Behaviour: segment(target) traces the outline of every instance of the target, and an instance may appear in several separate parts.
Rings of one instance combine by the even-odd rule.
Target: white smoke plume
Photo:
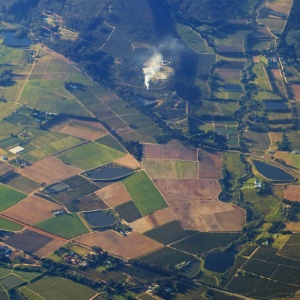
[[[150,81],[156,74],[160,69],[161,67],[161,63],[163,60],[163,55],[156,50],[154,53],[144,64],[145,67],[143,69],[144,77],[144,81],[145,85],[149,90]]]

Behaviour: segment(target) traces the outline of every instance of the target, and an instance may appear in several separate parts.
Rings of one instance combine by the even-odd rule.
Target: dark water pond
[[[226,272],[229,268],[233,266],[235,259],[235,255],[237,254],[237,250],[233,249],[229,249],[229,250],[222,252],[208,254],[205,260],[204,267],[206,269],[215,272],[222,273]]]
[[[4,31],[0,34],[4,37],[4,41],[3,44],[7,46],[18,47],[28,47],[30,44],[30,40],[27,38],[23,38],[17,39],[15,36],[15,32],[11,31]]]
[[[222,86],[225,90],[232,91],[243,91],[243,89],[241,85],[235,84],[225,84]]]
[[[287,103],[280,101],[265,101],[265,106],[267,109],[274,110],[280,110],[282,111],[289,110],[289,108],[287,104]]]
[[[98,180],[111,180],[124,177],[132,173],[133,171],[134,170],[125,167],[119,166],[111,163],[106,165],[90,171],[84,173],[84,177],[85,176],[91,179]]]
[[[87,212],[85,215],[86,219],[90,225],[94,226],[95,227],[100,227],[113,225],[117,220],[113,215],[110,215],[104,212],[99,211],[96,211],[92,212]]]
[[[277,167],[258,160],[253,160],[253,163],[258,172],[262,174],[265,177],[271,180],[276,181],[293,181],[295,178],[291,175],[280,168]]]

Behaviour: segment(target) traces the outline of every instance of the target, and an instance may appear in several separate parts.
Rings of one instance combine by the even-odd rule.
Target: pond
[[[16,47],[28,47],[30,44],[31,43],[29,39],[27,38],[21,38],[19,39],[15,37],[15,32],[13,31],[5,31],[1,32],[1,34],[4,38],[4,40],[3,44],[7,46]]]
[[[220,252],[208,254],[205,260],[204,267],[206,269],[210,271],[221,273],[223,273],[233,266],[235,259],[235,255],[239,252],[235,249],[229,249],[223,252]]]
[[[83,175],[93,180],[111,180],[115,179],[122,178],[134,172],[133,170],[128,168],[111,163],[108,164],[103,166],[87,172]]]
[[[99,211],[92,211],[94,212],[89,212],[85,213],[85,217],[88,223],[92,226],[97,227],[101,227],[113,225],[117,220],[113,215],[110,215],[105,212]]]
[[[271,180],[276,181],[294,181],[295,179],[294,177],[282,169],[278,167],[274,166],[258,160],[252,160],[254,165],[258,172],[262,174],[265,177]]]
[[[58,193],[68,189],[68,185],[65,184],[61,182],[54,184],[49,186],[45,188],[44,193],[49,194],[54,193]]]
[[[272,110],[285,111],[289,110],[289,108],[286,102],[280,101],[265,101],[265,107],[268,109]]]

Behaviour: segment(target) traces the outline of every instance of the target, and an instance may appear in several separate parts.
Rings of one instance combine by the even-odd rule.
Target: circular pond
[[[88,223],[92,226],[97,227],[101,227],[113,225],[117,220],[114,216],[101,211],[92,211],[94,212],[89,212],[85,213],[85,217]]]
[[[126,176],[134,172],[133,170],[125,167],[116,165],[112,163],[111,163],[95,169],[84,173],[84,177],[85,176],[93,180],[111,180],[121,178]]]
[[[260,174],[261,174],[265,177],[273,181],[294,181],[295,179],[294,177],[282,169],[278,167],[268,164],[262,161],[256,160],[252,160],[255,167]]]
[[[229,249],[223,252],[220,252],[208,254],[205,260],[204,267],[206,269],[210,271],[221,273],[223,273],[233,266],[235,259],[235,255],[237,254],[237,250],[233,249]]]

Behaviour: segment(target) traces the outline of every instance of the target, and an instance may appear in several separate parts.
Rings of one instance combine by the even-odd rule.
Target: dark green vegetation
[[[184,230],[181,225],[179,221],[175,221],[171,222],[151,230],[145,233],[147,236],[158,241],[159,242],[167,245],[176,241],[184,238],[190,235],[192,235],[196,233],[196,231],[194,231]]]
[[[180,241],[171,245],[173,246],[171,247],[194,254],[206,252],[206,251],[225,246],[234,241],[238,239],[242,235],[239,233],[197,233]]]
[[[119,214],[120,218],[124,220],[129,223],[134,221],[142,217],[141,213],[139,211],[133,201],[130,201],[115,207],[116,212]]]

